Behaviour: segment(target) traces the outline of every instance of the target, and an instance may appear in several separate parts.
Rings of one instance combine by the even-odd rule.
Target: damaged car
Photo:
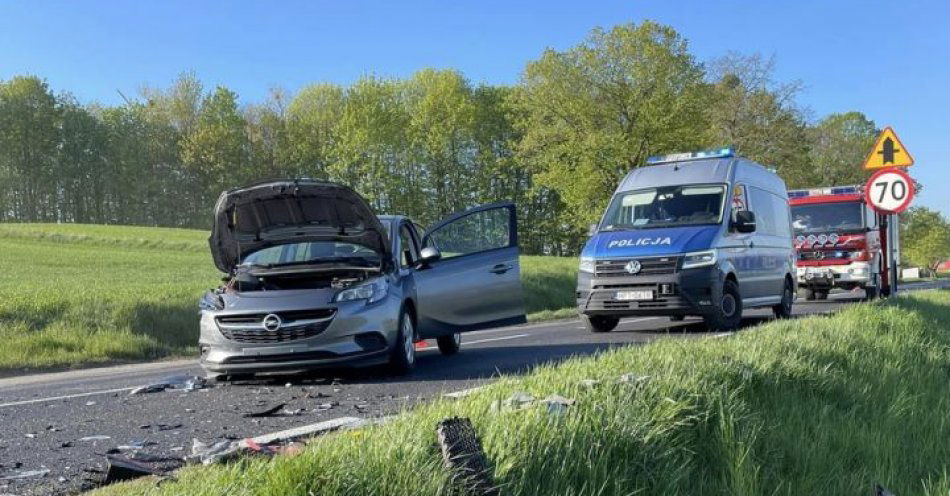
[[[443,355],[459,352],[462,332],[526,322],[520,277],[515,206],[509,202],[484,205],[449,216],[425,231],[405,216],[377,216],[362,197],[345,185],[309,180],[283,180],[266,182],[224,192],[216,202],[210,246],[215,265],[225,275],[222,286],[205,294],[200,301],[200,362],[210,378],[226,378],[264,372],[289,372],[331,367],[387,364],[393,373],[408,373],[416,363],[416,341],[434,338]]]

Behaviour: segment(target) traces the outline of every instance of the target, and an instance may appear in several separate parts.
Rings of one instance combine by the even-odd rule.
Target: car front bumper
[[[719,301],[723,281],[718,266],[705,267],[679,270],[669,274],[602,277],[579,271],[576,299],[578,313],[588,315],[619,316],[661,316],[704,315],[715,311],[716,307],[714,303]],[[618,299],[619,291],[653,291],[653,298],[649,300],[629,301]]]
[[[265,312],[221,312],[202,311],[199,347],[201,354],[200,364],[208,373],[224,375],[372,365],[386,362],[388,354],[398,334],[399,302],[387,300],[369,305],[362,301],[334,304],[335,313],[328,324],[313,336],[286,339],[275,343],[266,330],[248,331],[238,340],[232,332],[228,338],[216,318],[266,313],[278,314],[311,309],[282,307],[270,308]]]
[[[838,287],[849,288],[867,286],[871,280],[870,269],[870,264],[866,262],[852,262],[846,265],[800,266],[797,269],[798,286],[830,288]]]

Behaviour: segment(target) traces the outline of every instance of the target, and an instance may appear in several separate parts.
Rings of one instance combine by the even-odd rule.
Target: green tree
[[[246,121],[238,110],[237,95],[229,89],[219,86],[203,100],[197,122],[191,133],[185,136],[181,145],[183,162],[198,180],[194,204],[195,214],[208,211],[209,204],[219,192],[261,175],[261,171],[255,168],[248,160],[248,141],[245,132]]]
[[[874,122],[860,112],[853,112],[829,114],[811,129],[811,164],[813,168],[812,180],[803,186],[823,186],[857,184],[865,183],[870,174],[862,168],[862,164],[873,145],[876,137],[880,132]]]
[[[334,155],[337,145],[337,125],[342,116],[345,103],[345,90],[340,86],[324,83],[304,87],[291,101],[287,111],[287,129],[288,141],[287,160],[292,170],[292,175],[298,175],[324,179],[327,177],[327,170],[335,159]]]
[[[935,269],[937,264],[950,258],[950,223],[939,212],[920,206],[911,208],[906,212],[900,215],[901,233],[901,246],[902,256],[910,265]]]
[[[517,125],[523,136],[518,150],[519,158],[536,170],[535,183],[555,191],[565,206],[556,223],[561,231],[571,231],[572,244],[579,245],[587,223],[596,220],[621,178],[632,169],[641,166],[650,154],[696,148],[703,140],[705,125],[702,108],[702,68],[688,51],[687,42],[671,28],[647,21],[639,25],[621,25],[610,30],[594,29],[583,43],[564,52],[547,49],[540,59],[529,63],[523,75],[522,86],[515,96]]]
[[[710,63],[708,77],[713,83],[709,86],[706,114],[708,129],[707,143],[712,146],[734,145],[738,154],[767,166],[774,167],[790,187],[802,187],[810,180],[809,145],[808,129],[803,112],[794,102],[801,84],[797,82],[778,84],[773,81],[774,60],[755,55],[743,55],[731,53]]]

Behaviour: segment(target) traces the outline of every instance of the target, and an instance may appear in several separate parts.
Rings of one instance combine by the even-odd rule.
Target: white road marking
[[[129,391],[137,388],[139,386],[132,386],[134,387],[117,388],[113,389],[89,392],[58,396],[26,400],[4,403],[0,404],[0,407],[16,406],[20,405],[31,404],[76,398],[85,397],[96,395],[109,394],[120,392]]]
[[[463,340],[463,344],[469,345],[490,342],[514,339],[531,336],[529,334],[518,334],[518,335],[495,337],[496,338],[489,338],[472,341],[467,342]]]

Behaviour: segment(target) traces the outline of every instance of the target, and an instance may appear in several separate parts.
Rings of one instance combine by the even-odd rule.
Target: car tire
[[[704,316],[704,321],[709,330],[718,331],[730,331],[738,328],[741,322],[742,314],[742,301],[737,284],[731,280],[725,280],[719,302],[714,313]]]
[[[806,288],[805,293],[805,298],[807,301],[811,301],[815,300],[816,296],[816,294],[815,290],[808,288]]]
[[[582,320],[589,332],[596,333],[602,333],[609,332],[616,328],[620,320],[618,317],[602,316],[596,316],[582,315]]]
[[[787,278],[784,284],[781,303],[773,306],[773,314],[778,319],[786,319],[791,317],[792,313],[792,307],[794,300],[794,291],[793,284]]]
[[[436,339],[438,348],[442,355],[453,355],[459,352],[461,347],[461,333],[455,333],[450,335],[440,336]]]
[[[415,346],[416,336],[414,322],[411,314],[404,309],[400,312],[399,323],[399,330],[395,342],[391,351],[389,362],[389,368],[391,372],[397,375],[404,375],[410,372],[415,366]]]
[[[685,319],[685,315],[673,315],[669,317],[671,322],[680,322],[684,320]]]

